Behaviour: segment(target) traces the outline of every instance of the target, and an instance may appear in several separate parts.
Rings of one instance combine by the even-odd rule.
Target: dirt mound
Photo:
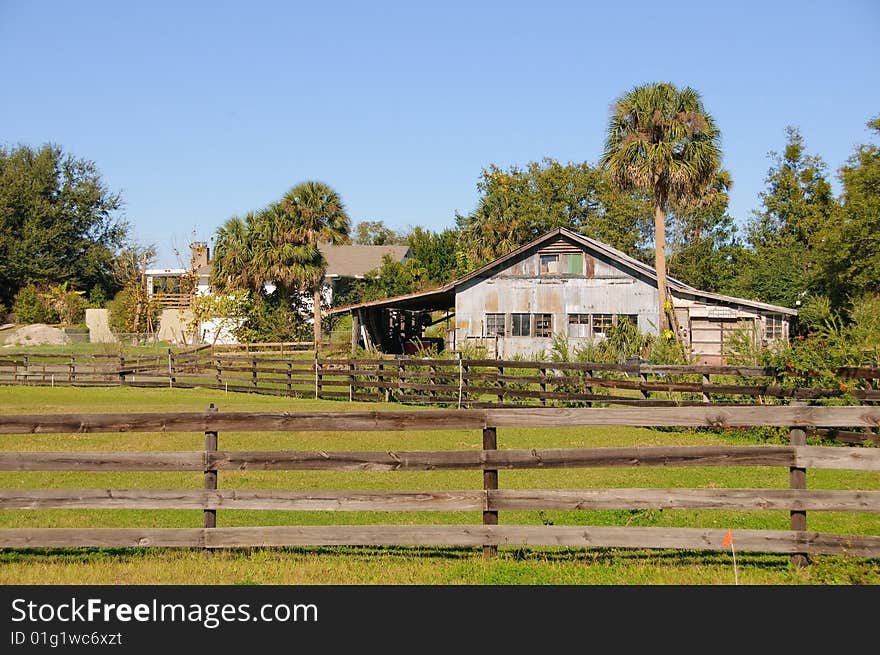
[[[32,324],[13,330],[4,333],[6,345],[42,345],[46,344],[55,345],[65,344],[69,342],[69,338],[62,329],[57,328],[42,324]]]

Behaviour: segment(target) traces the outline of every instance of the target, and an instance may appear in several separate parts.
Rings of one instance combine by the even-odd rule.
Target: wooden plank
[[[87,452],[74,451],[54,452],[0,452],[0,470],[11,471],[57,471],[61,470],[78,471],[199,471],[204,470],[205,456],[203,451],[181,452]]]
[[[78,414],[6,415],[0,416],[0,434],[138,432],[271,431],[297,432],[312,431],[366,431],[460,429],[482,429],[485,425],[485,413],[481,410],[439,410],[405,411],[311,412],[219,412],[213,415],[206,412]],[[213,385],[201,385],[209,389]]]
[[[795,466],[800,469],[808,469],[812,468],[880,471],[880,449],[860,447],[833,447],[811,446],[800,446],[795,448]]]
[[[224,451],[208,454],[207,468],[241,470],[417,470],[510,469],[610,467],[643,466],[791,466],[795,460],[794,450],[787,446],[695,446],[687,447],[515,449],[460,451]]]
[[[859,406],[764,406],[742,405],[724,406],[714,405],[709,407],[653,408],[548,408],[530,407],[524,410],[512,409],[486,409],[486,424],[501,427],[532,427],[616,425],[654,427],[659,426],[708,427],[790,426],[795,425],[815,427],[871,427],[880,425],[880,408]]]
[[[186,528],[22,528],[18,529],[0,529],[0,548],[67,547],[89,546],[96,547],[199,547],[203,545],[205,530],[201,528],[192,529]]]
[[[553,490],[508,490],[488,491],[488,508],[500,510],[538,510],[665,509],[771,510],[785,510],[798,509],[815,511],[880,512],[880,491],[852,491],[769,489],[690,489],[676,488],[670,489],[614,488],[609,489]]]
[[[205,535],[205,546],[210,547],[311,545],[317,546],[348,545],[501,546],[558,546],[600,548],[608,547],[704,550],[727,550],[723,545],[726,529],[581,526],[531,526],[509,525],[487,526],[477,525],[347,526],[286,526],[251,528],[217,528]],[[734,536],[738,551],[743,552],[753,551],[788,553],[805,551],[816,554],[845,554],[864,557],[877,557],[880,553],[880,537],[763,530],[736,530]],[[0,531],[0,545],[4,535]]]
[[[326,491],[234,490],[156,490],[54,489],[28,490],[0,489],[0,510],[47,509],[150,509],[253,510],[340,511],[482,511],[486,504],[485,492],[477,490],[453,491]]]

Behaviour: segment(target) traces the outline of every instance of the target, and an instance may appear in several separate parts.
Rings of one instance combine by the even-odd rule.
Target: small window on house
[[[531,326],[531,314],[514,313],[510,315],[512,320],[511,327],[511,336],[530,336],[531,332],[530,328]]]
[[[765,324],[765,339],[770,340],[782,339],[785,335],[784,330],[785,323],[782,315],[776,314],[766,315]]]
[[[614,316],[611,314],[593,314],[592,331],[595,334],[602,334],[607,333],[612,326],[614,321]]]
[[[561,269],[562,273],[579,275],[583,274],[583,253],[569,253],[562,256]]]
[[[535,314],[535,337],[552,337],[552,314]]]
[[[568,337],[590,337],[590,314],[568,314]]]
[[[551,274],[559,272],[559,255],[555,254],[550,255],[540,255],[540,274]]]
[[[618,326],[623,322],[629,322],[632,326],[637,327],[638,325],[638,314],[625,314],[623,315],[618,315]]]
[[[501,313],[486,313],[486,336],[505,336],[505,315]]]

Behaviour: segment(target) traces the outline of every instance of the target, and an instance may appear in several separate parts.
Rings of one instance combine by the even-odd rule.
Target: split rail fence
[[[733,529],[736,550],[790,554],[796,564],[807,564],[811,555],[826,554],[880,558],[880,535],[821,533],[807,530],[809,512],[880,513],[880,492],[862,472],[880,470],[880,449],[862,446],[807,446],[806,430],[824,428],[876,428],[880,423],[880,408],[863,406],[818,407],[805,405],[662,408],[545,408],[271,413],[206,411],[183,413],[31,415],[0,415],[0,434],[43,434],[204,432],[203,451],[95,452],[0,451],[0,471],[65,471],[190,472],[204,477],[204,489],[0,489],[0,509],[200,509],[203,513],[202,525],[189,528],[0,528],[0,548],[109,547],[186,547],[207,548],[297,546],[445,546],[482,547],[489,557],[501,546],[715,550],[725,550],[725,527],[639,527],[623,525],[522,525],[499,521],[508,510],[668,510],[781,511],[788,514],[788,529]],[[788,471],[788,488],[620,488],[538,489],[502,488],[505,472],[519,469],[691,467],[781,467]],[[590,426],[702,427],[749,426],[783,426],[789,428],[789,445],[638,447],[499,448],[506,428],[583,428],[583,443],[588,444]],[[226,433],[343,431],[351,433],[352,442],[363,432],[441,430],[480,431],[482,448],[432,451],[229,451],[221,448]],[[396,491],[239,489],[222,486],[221,471],[407,471],[470,470],[477,473],[474,488],[459,490]],[[253,527],[218,527],[217,513],[236,510],[431,512],[474,511],[483,515],[479,524],[381,525],[276,525]],[[854,482],[830,489],[807,487],[808,472],[819,469],[855,471]]]
[[[287,357],[264,349],[250,352],[197,349],[189,352],[142,355],[82,355],[48,354],[0,355],[0,384],[53,385],[106,385],[200,387],[313,398],[429,404],[471,408],[530,405],[549,406],[556,404],[662,406],[681,406],[730,403],[846,398],[849,402],[880,403],[880,366],[842,367],[836,374],[850,383],[833,388],[790,387],[782,384],[782,372],[772,367],[702,366],[445,359],[406,357],[380,359],[298,358],[289,349]]]

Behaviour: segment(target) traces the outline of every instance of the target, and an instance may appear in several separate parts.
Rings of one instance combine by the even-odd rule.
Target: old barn
[[[496,358],[528,357],[549,349],[556,334],[565,334],[572,348],[593,340],[604,339],[608,327],[627,320],[635,324],[642,333],[658,333],[658,298],[655,269],[607,245],[561,227],[448,284],[432,290],[333,309],[331,313],[350,312],[352,316],[352,346],[375,347],[386,353],[412,353],[428,326],[443,323],[445,337],[437,345],[444,349],[459,350],[467,343],[484,345]],[[699,290],[672,278],[667,279],[678,333],[701,364],[722,364],[724,342],[739,328],[748,327],[756,340],[765,344],[788,337],[790,320],[798,313],[793,309]]]

